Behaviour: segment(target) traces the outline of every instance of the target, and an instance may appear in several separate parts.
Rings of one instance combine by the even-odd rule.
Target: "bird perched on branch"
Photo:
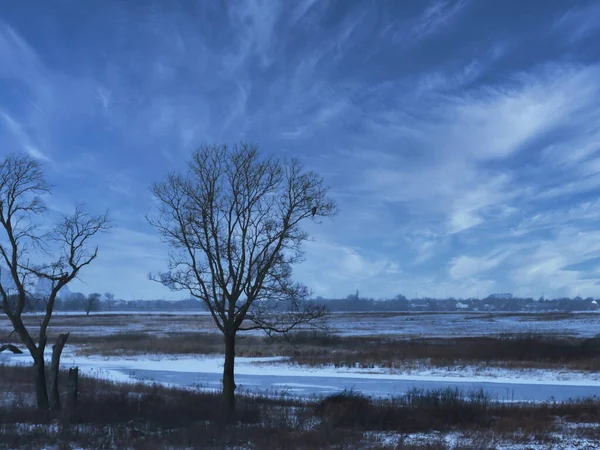
[[[316,215],[317,211],[317,207],[315,205],[312,209],[312,216],[314,217]]]

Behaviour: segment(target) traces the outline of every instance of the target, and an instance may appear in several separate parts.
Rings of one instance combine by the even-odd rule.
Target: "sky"
[[[26,2],[0,1],[0,157],[24,151],[43,163],[49,181],[54,185],[46,220],[71,212],[82,202],[92,214],[109,210],[116,227],[97,240],[100,257],[69,286],[73,292],[111,292],[123,299],[183,298],[147,278],[148,273],[166,269],[168,249],[144,217],[155,208],[148,185],[183,167],[191,152],[204,144],[258,143],[263,154],[299,158],[306,167],[322,175],[341,211],[335,218],[310,227],[304,262],[295,268],[294,278],[305,283],[317,297],[344,297],[358,290],[363,297],[478,297],[500,292],[533,297],[600,296],[600,1],[447,0],[329,1],[226,0],[173,2],[144,0],[30,0]]]

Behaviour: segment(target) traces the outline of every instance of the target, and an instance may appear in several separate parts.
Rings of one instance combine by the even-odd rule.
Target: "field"
[[[375,335],[395,335],[405,337],[465,337],[523,333],[554,334],[560,336],[585,337],[593,337],[600,333],[600,312],[568,313],[443,313],[362,312],[358,313],[332,313],[328,321],[328,330],[334,334],[343,336],[356,335],[370,336]],[[95,335],[131,332],[154,333],[158,334],[183,331],[217,333],[210,314],[202,312],[161,313],[115,312],[93,313],[87,317],[81,313],[61,313],[55,313],[52,326],[55,332],[71,331],[81,335]],[[6,332],[8,325],[7,321],[3,316],[0,320],[0,332]],[[31,324],[39,323],[39,317],[33,314],[28,317]],[[259,331],[252,334],[260,335]]]
[[[323,439],[333,448],[553,448],[568,441],[570,448],[592,448],[599,441],[600,351],[600,314],[384,313],[337,314],[331,315],[327,329],[301,330],[285,338],[266,337],[258,333],[240,334],[236,350],[236,372],[243,405],[237,429],[228,432],[236,442],[253,440],[258,448],[313,448],[310,443]],[[82,391],[86,402],[95,402],[99,407],[131,409],[131,395],[148,403],[144,408],[188,406],[181,398],[190,397],[209,405],[218,404],[223,343],[208,314],[151,314],[99,313],[90,315],[62,314],[53,318],[50,341],[61,332],[72,332],[63,357],[63,367],[79,366],[86,376]],[[26,392],[27,370],[14,364],[29,364],[29,356],[4,354],[0,354],[2,392],[5,397],[3,415],[3,442],[17,442],[25,431],[50,445],[60,437],[88,449],[98,445],[101,425],[88,415],[66,420],[49,428],[32,410]],[[218,407],[189,411],[204,432],[191,432],[189,419],[166,423],[139,408],[137,412],[104,425],[113,427],[112,437],[146,449],[150,438],[196,448],[209,448],[205,436],[212,436],[214,448],[244,448],[218,439],[225,425],[206,415]],[[250,417],[259,417],[262,429],[279,444],[266,447]],[[6,320],[0,320],[0,342],[6,342],[11,331]],[[41,318],[30,314],[26,325],[35,327]]]

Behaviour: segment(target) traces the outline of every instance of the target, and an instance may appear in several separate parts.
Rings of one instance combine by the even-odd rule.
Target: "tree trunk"
[[[78,367],[70,368],[69,371],[67,385],[67,404],[70,411],[74,411],[77,405],[78,387]]]
[[[43,410],[49,410],[49,403],[47,387],[46,382],[45,365],[44,361],[43,352],[40,352],[34,359],[34,365],[33,365],[35,376],[36,395],[37,401],[37,405],[38,409]]]
[[[235,348],[235,334],[233,333],[230,335],[225,335],[225,359],[223,377],[223,396],[228,417],[231,418],[235,408],[235,392],[236,386],[234,380],[234,370]]]
[[[62,352],[70,333],[65,334],[60,334],[57,339],[56,344],[53,346],[50,375],[51,379],[50,388],[50,406],[51,410],[60,410],[61,406],[60,399],[60,395],[58,385],[59,377],[60,359]]]

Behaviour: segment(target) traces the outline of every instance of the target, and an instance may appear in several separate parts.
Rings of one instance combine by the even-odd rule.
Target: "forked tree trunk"
[[[54,411],[60,410],[61,406],[60,399],[60,395],[58,386],[60,362],[60,358],[64,347],[69,336],[69,333],[65,334],[60,334],[57,339],[56,343],[53,347],[51,364],[50,379],[50,409]]]
[[[223,397],[225,404],[227,415],[229,419],[232,417],[235,407],[235,392],[236,386],[234,380],[235,341],[235,334],[225,335],[225,359],[223,377]]]
[[[34,357],[34,365],[33,365],[35,381],[36,391],[37,404],[37,408],[41,410],[49,410],[49,403],[47,387],[46,382],[45,365],[43,356],[43,352],[41,352]]]

